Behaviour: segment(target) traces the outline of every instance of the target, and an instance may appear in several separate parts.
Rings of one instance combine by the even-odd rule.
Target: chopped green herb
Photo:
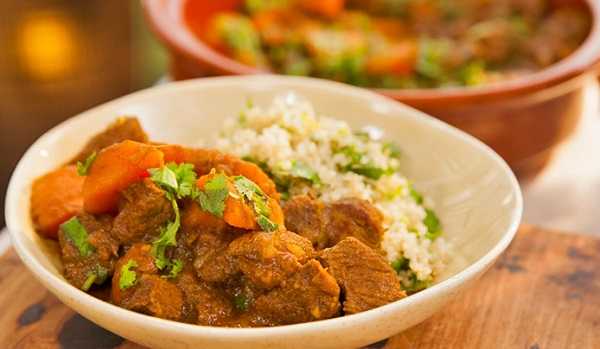
[[[356,148],[352,146],[344,146],[335,152],[344,154],[349,161],[349,163],[344,166],[342,166],[341,170],[347,172],[353,172],[368,178],[376,180],[380,179],[383,175],[387,175],[393,173],[393,169],[389,169],[378,167],[370,163],[363,163],[362,158],[363,160],[364,155],[356,150]]]
[[[197,196],[198,189],[196,184],[197,176],[194,170],[194,165],[190,163],[185,163],[177,164],[173,163],[169,163],[165,165],[175,173],[178,185],[177,192],[177,197],[180,199],[184,198],[189,197],[193,199]]]
[[[197,200],[203,210],[212,214],[218,217],[223,217],[225,206],[225,200],[229,194],[229,190],[227,186],[227,177],[223,174],[218,174],[204,184],[204,190],[198,192]]]
[[[313,184],[320,184],[320,178],[318,174],[315,170],[303,163],[299,161],[292,161],[292,166],[290,170],[290,175],[294,177],[299,178],[305,179],[309,181]]]
[[[152,168],[148,170],[151,180],[168,192],[171,193],[176,193],[178,188],[177,178],[175,173],[167,166],[164,166],[160,168]]]
[[[137,278],[136,272],[133,269],[138,267],[137,261],[130,259],[127,263],[122,266],[120,272],[119,284],[119,288],[122,290],[129,288],[135,285]]]
[[[94,273],[89,273],[84,283],[81,287],[82,290],[84,291],[88,291],[89,289],[95,281],[97,277],[98,276]]]
[[[176,198],[180,199],[190,197],[193,199],[197,196],[196,178],[196,174],[194,170],[194,164],[186,163],[177,164],[172,162],[160,168],[149,169],[150,177],[155,183],[165,190],[169,199]]]
[[[87,277],[84,283],[81,287],[82,290],[87,291],[93,284],[100,285],[105,282],[108,277],[108,270],[101,265],[97,264],[92,269],[92,270],[88,272]]]
[[[263,231],[270,232],[277,230],[278,226],[278,225],[270,220],[270,219],[263,215],[259,215],[257,219],[257,222]]]
[[[249,306],[249,299],[245,295],[239,294],[233,297],[235,298],[233,299],[235,308],[240,311],[247,311],[247,310]]]
[[[79,176],[87,176],[89,169],[94,161],[95,161],[97,154],[95,151],[87,157],[83,162],[79,161],[78,161],[76,165],[77,169],[77,172]]]
[[[371,140],[371,138],[369,133],[365,131],[355,131],[354,134],[357,137],[366,142]]]
[[[166,227],[162,228],[159,237],[154,241],[152,245],[152,249],[151,253],[155,258],[155,264],[158,269],[162,270],[171,263],[165,255],[166,248],[172,246],[176,246],[176,234],[180,226],[180,216],[179,209],[175,200],[171,200],[172,206],[175,213],[175,220],[167,224]]]
[[[419,50],[416,67],[416,71],[422,76],[429,79],[441,82],[447,80],[444,64],[444,60],[449,56],[448,53],[451,48],[451,45],[449,41],[444,39],[439,39],[423,38],[419,43]]]
[[[410,195],[416,203],[420,205],[423,204],[423,196],[418,192],[413,188],[415,187],[410,186]]]
[[[434,240],[442,234],[441,225],[438,217],[433,211],[429,209],[425,209],[426,213],[426,217],[423,221],[424,225],[427,227],[428,231],[426,234],[426,238],[431,239],[429,240]]]
[[[341,153],[343,154],[349,159],[350,163],[360,163],[363,156],[364,155],[357,151],[355,147],[351,146],[345,146],[341,148],[335,153]]]
[[[391,263],[391,267],[397,272],[395,273],[401,273],[399,272],[403,271],[409,270],[409,260],[403,257],[400,257]]]
[[[69,241],[78,249],[79,253],[82,257],[88,257],[95,251],[95,247],[88,242],[88,234],[84,226],[80,222],[77,217],[73,217],[60,226],[60,227]]]
[[[252,203],[255,212],[258,225],[265,231],[270,232],[277,229],[278,225],[273,222],[269,219],[270,211],[268,204],[268,198],[256,184],[243,176],[236,176],[234,179],[234,184],[237,190],[248,202]]]
[[[170,278],[176,278],[183,268],[183,263],[181,260],[177,259],[174,259],[170,265],[170,269],[169,274],[165,277]]]
[[[419,280],[414,272],[411,272],[407,282],[402,282],[402,287],[407,293],[412,294],[427,288],[431,284],[431,280]]]
[[[399,147],[396,143],[392,142],[385,142],[383,145],[383,150],[388,153],[389,156],[393,158],[399,159],[401,156],[401,151]]]
[[[389,174],[389,170],[368,164],[362,165],[364,164],[356,164],[347,166],[345,171],[350,171],[368,178],[376,180],[380,179],[384,175]]]

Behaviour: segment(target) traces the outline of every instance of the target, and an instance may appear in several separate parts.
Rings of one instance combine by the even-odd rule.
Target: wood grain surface
[[[584,349],[600,348],[600,240],[587,236],[552,232],[533,227],[523,226],[516,239],[506,252],[475,286],[449,305],[441,312],[418,326],[387,340],[371,345],[369,349],[443,348],[523,348],[527,349],[570,348]],[[141,348],[91,323],[62,304],[38,283],[19,260],[13,250],[0,257],[0,306],[0,348]]]

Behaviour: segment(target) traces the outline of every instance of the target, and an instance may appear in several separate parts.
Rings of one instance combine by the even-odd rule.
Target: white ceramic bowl
[[[97,107],[68,120],[46,133],[31,146],[14,171],[8,190],[6,202],[6,219],[13,243],[20,257],[39,280],[62,301],[93,322],[135,342],[152,347],[251,348],[355,348],[385,339],[426,319],[474,282],[488,268],[511,241],[519,224],[522,210],[522,199],[517,181],[505,162],[489,148],[469,135],[413,109],[365,90],[336,83],[306,78],[256,76],[213,78],[174,83],[136,93]],[[35,178],[55,168],[73,156],[88,138],[105,127],[118,115],[137,115],[154,140],[194,145],[201,139],[212,139],[219,128],[223,118],[236,115],[250,96],[256,104],[268,104],[274,95],[292,91],[311,100],[319,113],[346,120],[355,128],[371,125],[383,129],[386,137],[398,143],[403,151],[402,170],[434,201],[448,239],[453,245],[454,253],[445,275],[433,286],[417,294],[379,308],[358,314],[327,320],[272,328],[240,329],[198,326],[164,320],[128,311],[97,299],[75,288],[65,281],[56,244],[41,238],[34,232],[29,214],[30,185]]]

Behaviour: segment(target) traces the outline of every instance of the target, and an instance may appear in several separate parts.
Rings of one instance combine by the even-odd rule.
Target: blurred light
[[[76,35],[73,24],[69,18],[63,14],[55,12],[43,11],[27,15],[20,26],[17,42],[19,46],[20,58],[23,65],[32,78],[42,80],[50,80],[63,77],[73,70],[76,58]]]

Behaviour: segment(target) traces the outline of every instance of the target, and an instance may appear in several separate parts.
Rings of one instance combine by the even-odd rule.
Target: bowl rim
[[[235,338],[250,339],[268,336],[301,334],[308,331],[326,331],[352,322],[363,323],[383,312],[390,312],[425,300],[436,293],[455,289],[465,281],[484,271],[508,246],[515,236],[521,220],[523,208],[523,199],[519,184],[514,174],[504,160],[488,146],[470,135],[456,128],[401,103],[367,90],[336,82],[312,78],[269,75],[258,75],[254,76],[237,76],[202,78],[170,83],[136,92],[105,103],[71,117],[46,132],[31,145],[19,161],[11,176],[6,196],[5,217],[12,244],[20,258],[32,273],[49,289],[56,295],[90,305],[98,313],[111,313],[120,318],[136,324],[143,323],[145,328],[159,330],[167,328],[171,331],[187,334],[220,337],[235,336]],[[272,327],[252,328],[237,328],[197,325],[163,319],[131,311],[101,300],[72,286],[65,280],[46,269],[26,246],[24,230],[18,213],[19,199],[21,195],[18,178],[24,167],[38,147],[49,139],[54,138],[76,121],[86,119],[112,105],[121,105],[129,101],[149,99],[169,91],[175,94],[177,90],[226,84],[284,84],[288,82],[314,86],[334,92],[365,97],[372,101],[378,101],[391,104],[394,109],[403,110],[403,117],[418,119],[443,132],[457,138],[481,152],[486,153],[506,177],[515,196],[515,202],[512,208],[510,225],[497,243],[480,258],[456,274],[420,292],[380,307],[356,314],[310,322]]]
[[[588,36],[577,49],[564,59],[538,71],[520,77],[499,82],[470,87],[435,88],[431,89],[398,89],[368,88],[379,93],[406,103],[418,105],[432,103],[472,102],[480,99],[493,100],[507,98],[541,90],[578,77],[590,71],[600,71],[600,12],[600,2],[593,0],[581,0],[591,17],[591,27]],[[176,54],[183,56],[199,64],[211,66],[217,72],[227,75],[263,74],[269,72],[245,65],[217,51],[192,34],[185,23],[183,16],[184,7],[188,0],[141,0],[145,16],[152,30],[162,42]]]

